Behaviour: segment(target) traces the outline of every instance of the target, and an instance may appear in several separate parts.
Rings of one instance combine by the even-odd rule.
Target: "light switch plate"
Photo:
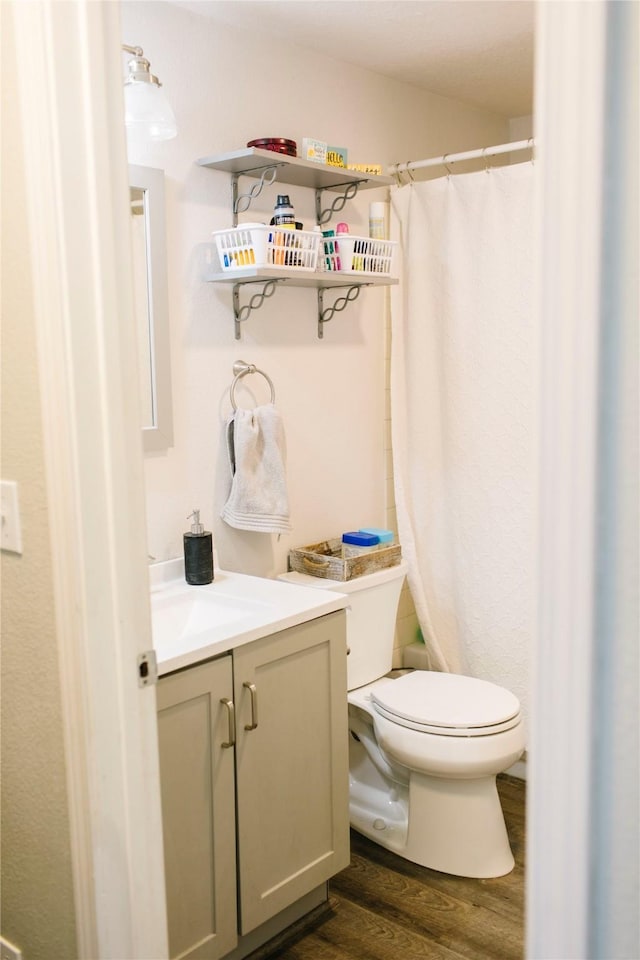
[[[2,480],[0,484],[0,546],[2,550],[22,554],[22,544],[17,482]],[[0,953],[0,960],[5,959]]]
[[[0,960],[22,960],[22,953],[20,949],[11,944],[6,940],[0,936]]]

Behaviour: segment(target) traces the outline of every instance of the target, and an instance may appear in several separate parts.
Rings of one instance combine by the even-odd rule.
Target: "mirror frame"
[[[150,353],[153,425],[143,428],[144,453],[165,450],[173,445],[173,430],[170,347],[165,220],[164,170],[129,164],[129,185],[144,191],[145,197],[147,281],[149,306],[149,349]]]

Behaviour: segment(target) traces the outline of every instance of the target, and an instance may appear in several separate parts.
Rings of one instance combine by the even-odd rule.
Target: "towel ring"
[[[234,412],[238,411],[235,399],[235,389],[238,381],[248,374],[259,374],[264,377],[269,385],[271,394],[271,403],[275,403],[275,389],[272,381],[268,375],[263,371],[259,369],[253,364],[249,364],[243,361],[238,361],[234,363],[233,370],[235,376],[230,388],[230,401]]]

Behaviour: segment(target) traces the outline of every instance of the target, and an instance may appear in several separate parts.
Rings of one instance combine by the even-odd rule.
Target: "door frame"
[[[140,599],[149,595],[142,444],[128,222],[128,181],[120,55],[119,4],[86,1],[14,3],[14,23],[26,177],[47,490],[68,795],[78,954],[82,958],[164,958],[168,957],[157,743],[155,688],[138,686],[137,655],[151,648],[150,607]]]
[[[637,662],[638,586],[628,580],[637,569],[637,292],[638,12],[636,4],[596,3],[541,3],[537,5],[536,154],[538,189],[536,205],[540,392],[539,435],[539,505],[537,611],[527,815],[527,957],[535,958],[637,956],[637,806]]]
[[[118,3],[35,1],[14,4],[29,202],[51,536],[69,797],[79,957],[166,958],[167,944],[154,688],[137,686],[136,655],[151,646],[147,590],[142,443],[139,428],[132,299],[126,218],[127,170],[121,91]],[[592,775],[590,743],[593,666],[582,641],[593,633],[591,614],[585,613],[593,588],[594,477],[574,476],[595,459],[596,288],[589,237],[601,237],[600,197],[603,135],[600,104],[605,81],[604,39],[607,4],[539,4],[536,110],[543,184],[538,203],[549,280],[542,263],[541,315],[555,356],[540,385],[554,416],[542,421],[541,455],[550,466],[566,464],[541,492],[547,530],[565,538],[558,553],[551,538],[541,540],[541,591],[560,600],[542,611],[536,660],[536,682],[531,760],[528,895],[528,956],[583,956],[588,934],[589,783]],[[561,229],[544,234],[552,210],[556,227],[571,223],[587,245],[575,249],[564,241]],[[577,447],[562,446],[561,428],[573,411],[577,418]],[[548,785],[559,770],[575,785],[571,795],[554,796]],[[549,312],[547,281],[563,316]],[[566,555],[583,556],[591,556],[576,568],[565,562]],[[578,192],[591,203],[571,207]],[[581,191],[566,189],[579,176]],[[575,373],[570,383],[561,382],[568,369]]]

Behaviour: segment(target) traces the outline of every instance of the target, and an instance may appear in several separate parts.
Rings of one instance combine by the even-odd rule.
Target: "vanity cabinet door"
[[[170,956],[193,960],[215,960],[231,951],[237,943],[234,778],[234,751],[230,745],[230,706],[220,701],[233,699],[232,659],[229,655],[159,679],[157,688],[158,720],[164,848]]]
[[[339,611],[236,649],[233,653],[235,696],[238,711],[236,756],[240,930],[244,935],[328,879],[349,864],[348,745],[345,611]]]

